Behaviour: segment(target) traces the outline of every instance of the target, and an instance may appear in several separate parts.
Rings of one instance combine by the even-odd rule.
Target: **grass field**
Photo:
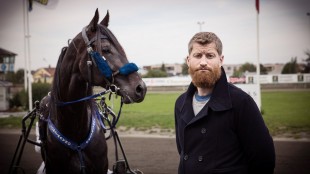
[[[268,91],[262,93],[262,110],[264,119],[272,135],[277,135],[285,133],[290,133],[294,134],[302,132],[310,133],[310,91],[278,91],[266,92]],[[134,128],[140,130],[144,130],[152,128],[158,128],[170,130],[174,130],[174,104],[176,99],[181,93],[148,93],[142,103],[126,105],[124,105],[120,120],[118,126],[123,126],[129,128]],[[0,128],[7,127],[19,128],[21,118],[11,117],[10,118],[0,119]],[[114,110],[117,114],[119,108],[119,98],[114,100]]]

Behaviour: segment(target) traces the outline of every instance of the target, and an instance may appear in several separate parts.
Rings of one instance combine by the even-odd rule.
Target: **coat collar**
[[[222,71],[220,79],[217,81],[213,90],[212,95],[209,101],[205,107],[200,111],[196,117],[195,118],[192,106],[192,102],[193,96],[197,89],[192,82],[189,86],[188,89],[185,93],[185,95],[181,110],[183,117],[181,118],[187,122],[187,123],[196,121],[197,120],[205,116],[208,112],[208,108],[209,108],[214,111],[222,111],[227,110],[232,108],[232,104],[230,94],[228,89],[229,87],[229,83],[228,85],[226,74],[222,66],[221,71]]]

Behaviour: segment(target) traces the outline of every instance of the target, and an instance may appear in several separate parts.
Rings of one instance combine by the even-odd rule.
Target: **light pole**
[[[309,27],[310,25],[310,12],[307,12],[307,16],[309,17]]]
[[[197,22],[197,23],[199,26],[199,32],[203,31],[202,30],[202,25],[204,24],[203,20],[202,22]]]

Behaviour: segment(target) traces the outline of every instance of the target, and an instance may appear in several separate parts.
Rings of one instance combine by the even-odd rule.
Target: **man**
[[[275,154],[273,141],[263,120],[257,105],[251,97],[240,89],[227,82],[226,75],[222,66],[224,58],[222,54],[222,44],[220,40],[214,33],[208,32],[202,32],[196,34],[190,41],[188,46],[189,52],[187,59],[188,70],[192,80],[187,91],[176,100],[175,107],[175,123],[177,148],[180,155],[179,174],[205,174],[210,173],[233,174],[251,174],[255,173],[264,174],[272,174],[275,166]]]

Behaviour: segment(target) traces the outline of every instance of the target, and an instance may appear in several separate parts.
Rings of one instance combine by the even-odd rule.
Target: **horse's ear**
[[[97,27],[97,24],[99,20],[99,18],[98,7],[95,12],[95,14],[89,25],[88,25],[92,32],[93,30],[93,32],[96,31]]]
[[[109,21],[109,11],[107,11],[107,13],[105,17],[104,18],[100,23],[101,24],[107,27],[108,27]]]

